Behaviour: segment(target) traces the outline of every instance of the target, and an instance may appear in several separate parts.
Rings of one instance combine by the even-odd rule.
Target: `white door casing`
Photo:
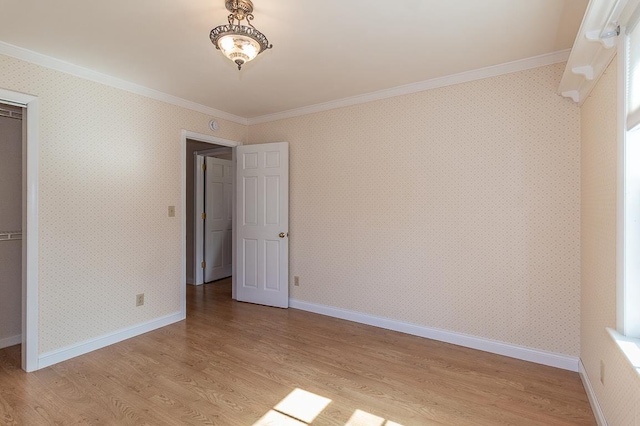
[[[193,253],[194,261],[192,267],[193,267],[194,285],[199,285],[204,284],[204,270],[201,265],[204,261],[204,221],[201,216],[205,209],[204,199],[205,183],[204,167],[206,157],[197,154],[197,151],[194,155],[194,190],[193,231]]]
[[[240,142],[230,140],[182,129],[180,141],[181,171],[181,200],[180,215],[183,219],[181,221],[181,240],[186,243],[181,246],[181,266],[180,297],[181,314],[182,318],[186,318],[187,308],[187,279],[186,281],[187,274],[186,270],[187,266],[187,252],[186,239],[188,230],[186,216],[187,194],[187,161],[193,161],[187,158],[187,141],[190,140],[228,147],[234,148],[240,144]],[[194,269],[194,273],[195,283],[202,283],[203,271],[199,264],[203,259],[196,254],[202,252],[195,247],[202,247],[203,227],[202,221],[195,220],[196,234],[194,240],[194,258],[197,260],[188,266]],[[234,275],[235,265],[232,265],[232,297],[236,299],[236,285]],[[201,171],[197,166],[194,177],[196,186],[200,185]],[[201,204],[200,207],[194,205],[194,220],[197,213],[202,211],[203,208]],[[236,202],[233,199],[232,204],[233,213],[231,217],[235,217]],[[235,149],[232,149],[232,156],[235,164]],[[198,202],[196,193],[194,204]],[[237,241],[234,235],[232,242]],[[200,238],[199,244],[195,239]],[[235,250],[233,250],[233,256],[235,256]],[[190,228],[188,232],[193,232]],[[236,232],[234,227],[233,234]]]
[[[204,276],[204,281],[209,282],[228,277],[232,275],[232,195],[234,170],[232,161],[209,157],[205,157],[206,167],[205,174],[206,178],[205,191],[205,213],[204,228],[205,232],[204,243],[204,257],[205,261]]]
[[[289,182],[288,163],[288,142],[241,146],[237,147],[236,181],[237,203],[236,216],[234,226],[236,230],[236,266],[237,300],[242,301],[284,308],[288,307],[288,189]]]
[[[39,301],[38,297],[39,279],[39,213],[39,109],[39,99],[35,96],[7,90],[0,88],[0,102],[5,102],[17,106],[26,107],[26,120],[23,129],[23,185],[22,205],[23,211],[22,229],[23,233],[22,252],[22,355],[22,369],[29,372],[39,369],[39,351],[38,347],[39,333],[38,323],[39,313]]]

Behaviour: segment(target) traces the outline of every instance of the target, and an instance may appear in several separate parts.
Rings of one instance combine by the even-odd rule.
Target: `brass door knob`
[[[284,238],[285,237],[285,233],[281,232],[279,235],[280,238]]]

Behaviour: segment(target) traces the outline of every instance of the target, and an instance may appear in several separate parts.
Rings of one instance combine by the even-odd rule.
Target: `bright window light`
[[[254,424],[254,426],[280,425],[289,426],[295,426],[311,424],[316,417],[331,403],[331,399],[326,398],[304,390],[296,388],[273,408]]]
[[[286,415],[273,410],[269,411],[252,426],[307,426],[307,423],[302,422],[292,418]]]
[[[385,426],[385,419],[364,411],[360,410],[356,410],[348,421],[344,426]]]
[[[332,401],[332,400],[304,390],[296,388],[263,416],[252,426],[302,426],[311,425],[312,423]],[[350,417],[345,426],[404,426],[398,423],[386,420],[383,418],[359,409],[357,409]]]
[[[625,320],[624,334],[629,337],[640,338],[640,282],[640,263],[638,259],[640,253],[640,130],[637,126],[633,131],[628,132],[626,137],[625,180],[625,242],[624,246],[625,264],[625,306],[624,310]]]
[[[401,424],[391,421],[387,420],[387,421],[383,418],[367,412],[362,410],[356,410],[348,421],[344,426],[402,426]]]
[[[640,347],[636,342],[630,341],[619,340],[618,343],[633,365],[636,369],[640,369]]]
[[[326,398],[304,390],[297,388],[293,391],[273,408],[277,411],[307,423],[311,423],[330,403],[331,399]]]
[[[629,24],[627,29],[625,66],[623,70],[626,89],[626,132],[622,141],[624,145],[622,152],[624,153],[623,164],[624,175],[622,181],[622,207],[623,216],[622,221],[622,235],[618,234],[618,238],[622,240],[622,246],[618,256],[622,256],[623,271],[619,276],[622,285],[618,288],[618,308],[622,315],[618,315],[618,330],[628,337],[640,338],[640,270],[640,263],[637,258],[640,254],[640,104],[640,26],[636,21]]]

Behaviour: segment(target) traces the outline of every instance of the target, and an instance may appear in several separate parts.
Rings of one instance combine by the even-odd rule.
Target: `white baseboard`
[[[578,372],[579,358],[497,341],[489,339],[414,324],[343,309],[296,300],[290,299],[290,307],[293,308],[369,325],[444,342],[479,350],[567,370]]]
[[[182,320],[186,317],[182,312],[177,312],[144,323],[128,327],[105,335],[39,355],[37,369],[41,369],[52,365],[122,341],[136,336]]]
[[[584,387],[590,403],[592,409],[597,422],[598,426],[608,426],[606,419],[600,405],[598,401],[594,390],[592,386],[585,368],[581,360],[579,362],[579,373]]]
[[[22,343],[22,337],[19,333],[19,335],[12,336],[4,338],[0,338],[0,349],[20,344]]]

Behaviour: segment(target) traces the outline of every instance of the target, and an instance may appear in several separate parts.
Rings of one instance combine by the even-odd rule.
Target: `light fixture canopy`
[[[225,6],[231,13],[228,17],[228,24],[218,26],[211,30],[210,37],[213,44],[228,58],[238,65],[238,71],[247,62],[252,60],[263,51],[272,47],[265,35],[256,29],[250,22],[254,19],[253,12],[253,4],[251,0],[225,0]],[[242,20],[246,20],[247,25],[241,25]]]

